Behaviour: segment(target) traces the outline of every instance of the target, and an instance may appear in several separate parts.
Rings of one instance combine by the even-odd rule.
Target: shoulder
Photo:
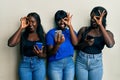
[[[109,35],[114,36],[112,32],[110,30],[106,30],[106,31]]]
[[[84,33],[87,28],[88,30],[88,27],[87,27],[83,26],[85,27],[80,28],[78,32],[78,34],[80,34]]]
[[[55,32],[56,29],[54,28],[52,29],[51,29],[46,33],[49,34]]]
[[[51,29],[47,32],[46,37],[49,37],[47,38],[52,37],[53,37],[55,33],[56,29],[54,28],[52,29]]]

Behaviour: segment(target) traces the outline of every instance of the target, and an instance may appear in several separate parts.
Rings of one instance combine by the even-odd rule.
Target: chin
[[[60,29],[64,29],[66,27],[64,26],[59,26]]]
[[[92,24],[92,28],[98,28],[98,25],[96,24]]]

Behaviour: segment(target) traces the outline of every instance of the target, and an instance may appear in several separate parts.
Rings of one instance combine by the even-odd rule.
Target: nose
[[[32,22],[29,22],[29,25],[32,26],[33,25]]]

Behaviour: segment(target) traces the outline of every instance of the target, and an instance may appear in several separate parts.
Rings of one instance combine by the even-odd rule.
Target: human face
[[[29,18],[29,28],[30,32],[36,32],[37,26],[37,22],[35,18],[31,16],[27,18]]]
[[[98,24],[96,22],[94,18],[96,15],[94,12],[91,14],[91,26],[94,28],[98,28]],[[99,19],[99,16],[98,17]]]
[[[57,22],[59,23],[57,23],[59,28],[63,30],[64,28],[65,30],[66,25],[64,21],[65,18],[62,19]]]

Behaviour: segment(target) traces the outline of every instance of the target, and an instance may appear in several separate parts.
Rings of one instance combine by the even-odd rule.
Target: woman
[[[45,34],[42,27],[40,18],[38,14],[34,12],[32,13],[30,13],[26,16],[28,17],[23,17],[20,19],[21,23],[20,27],[19,28],[12,36],[8,41],[8,46],[13,47],[20,43],[20,51],[22,58],[22,59],[19,66],[19,74],[20,80],[45,80],[45,64],[44,59],[46,56],[45,52],[46,52],[44,47],[45,43]],[[38,43],[43,43],[42,48],[40,48],[35,44]]]
[[[55,19],[56,27],[52,29],[47,33],[46,38],[46,42],[48,53],[47,51],[48,57],[48,76],[49,80],[74,80],[74,63],[72,58],[74,51],[74,47],[72,46],[77,44],[77,37],[73,29],[71,22],[71,18],[70,14],[65,12],[66,11],[60,10],[58,10],[55,15]]]
[[[93,7],[93,11],[92,9],[90,16],[91,16],[91,23],[89,27],[83,27],[79,30],[78,35],[78,39],[79,43],[77,47],[78,50],[79,48],[79,53],[77,54],[76,63],[76,76],[77,80],[102,80],[103,71],[102,56],[102,51],[104,47],[105,44],[108,48],[114,47],[112,46],[115,44],[114,39],[112,32],[111,32],[108,30],[106,30],[106,20],[107,12],[105,8],[99,6],[94,8]]]

